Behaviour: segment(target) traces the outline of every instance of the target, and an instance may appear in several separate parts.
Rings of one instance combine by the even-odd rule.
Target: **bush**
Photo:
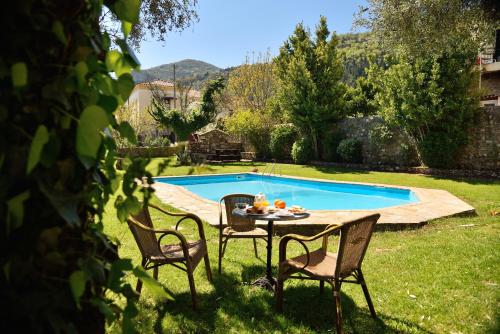
[[[145,147],[163,147],[168,146],[170,145],[170,141],[167,137],[163,137],[159,135],[158,136],[154,135],[146,135],[142,141],[141,142],[142,146]]]
[[[297,130],[293,125],[289,124],[280,124],[275,127],[271,133],[270,140],[269,148],[271,153],[274,158],[281,160],[290,159],[292,147],[297,137]]]
[[[304,137],[299,139],[293,144],[291,154],[293,161],[298,164],[304,164],[310,161],[313,155],[312,144],[311,140],[308,138],[304,138]]]
[[[256,151],[257,156],[260,158],[266,158],[269,154],[270,130],[274,124],[274,120],[271,116],[269,110],[260,110],[238,109],[230,116],[225,119],[225,128],[228,133],[232,135],[248,142],[253,146]]]
[[[361,163],[363,159],[362,158],[362,145],[361,141],[357,139],[352,138],[350,139],[345,139],[340,142],[337,149],[337,152],[343,162],[356,163]]]
[[[443,133],[430,133],[424,137],[424,138],[418,145],[423,163],[429,167],[436,168],[444,168],[448,169],[456,167],[455,157],[458,150],[465,142],[464,138],[452,138],[449,134]]]
[[[322,145],[322,156],[323,160],[328,161],[340,161],[340,157],[337,152],[338,147],[343,138],[342,134],[338,132],[330,132],[323,138]]]

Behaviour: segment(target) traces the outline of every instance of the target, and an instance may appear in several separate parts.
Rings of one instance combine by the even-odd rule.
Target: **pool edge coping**
[[[375,183],[342,181],[286,175],[278,176],[293,179],[329,183],[374,186],[399,189],[412,191],[420,202],[392,206],[380,209],[366,210],[309,210],[311,217],[305,220],[286,223],[284,222],[277,224],[276,228],[295,226],[323,226],[327,224],[339,223],[377,212],[381,213],[381,218],[377,224],[380,227],[399,228],[424,226],[429,220],[452,216],[475,214],[475,209],[469,204],[445,190],[428,188],[413,187]],[[161,201],[182,210],[192,212],[196,214],[197,210],[201,212],[200,217],[205,220],[212,226],[219,226],[218,215],[219,203],[202,197],[188,190],[182,186],[159,182],[155,182],[154,187]],[[196,175],[157,176],[152,178],[183,178],[190,177],[240,175],[244,174],[261,176],[261,173],[249,172],[233,173],[219,173]],[[181,199],[171,200],[169,195],[180,195]],[[214,219],[214,211],[216,211],[216,219]]]

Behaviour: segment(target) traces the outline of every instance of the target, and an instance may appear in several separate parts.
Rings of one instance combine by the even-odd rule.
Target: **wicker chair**
[[[127,221],[130,229],[133,234],[142,255],[142,265],[146,270],[153,269],[153,277],[158,280],[158,268],[163,265],[169,264],[186,272],[188,276],[192,300],[193,308],[196,309],[197,305],[195,285],[193,275],[194,270],[201,260],[204,259],[207,278],[211,282],[212,278],[203,224],[198,216],[188,213],[172,213],[150,204],[149,206],[161,212],[166,215],[180,218],[176,224],[174,229],[155,229],[153,225],[152,220],[148,208],[144,209],[135,215],[131,215]],[[179,224],[188,219],[194,221],[197,225],[199,236],[199,240],[193,241],[188,241],[178,230]],[[162,244],[162,239],[169,234],[179,238],[180,244]],[[136,290],[140,295],[142,286],[142,282],[138,280]]]
[[[381,214],[374,214],[366,217],[348,222],[338,226],[329,226],[322,232],[312,237],[308,237],[292,234],[287,235],[281,238],[279,248],[279,271],[276,289],[276,305],[278,310],[282,312],[283,304],[283,285],[285,280],[291,278],[320,280],[320,292],[323,292],[325,281],[332,285],[336,312],[336,323],[337,333],[343,333],[340,294],[341,285],[343,282],[361,284],[372,317],[377,318],[361,269],[361,265],[375,225]],[[304,247],[306,254],[289,259],[285,258],[287,246],[290,241],[296,241]],[[331,253],[327,251],[328,237],[336,231],[340,231],[340,238],[337,253]],[[323,243],[320,249],[310,252],[305,243],[323,237]],[[292,276],[297,273],[302,273],[307,277]],[[349,276],[355,279],[348,280]]]
[[[219,275],[222,271],[222,261],[226,248],[229,239],[234,238],[249,238],[253,239],[255,256],[258,257],[256,239],[263,239],[267,241],[267,231],[264,230],[255,226],[255,219],[251,219],[243,217],[233,216],[232,212],[236,206],[236,203],[245,203],[252,205],[254,201],[254,196],[247,194],[231,194],[223,197],[219,202],[219,256],[218,269]],[[223,223],[223,216],[222,201],[224,203],[226,214],[227,227],[224,228]]]

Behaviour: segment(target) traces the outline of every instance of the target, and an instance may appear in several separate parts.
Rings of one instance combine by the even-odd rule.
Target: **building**
[[[500,106],[500,30],[497,30],[494,45],[486,48],[484,52],[480,54],[478,61],[480,70],[480,88],[482,93],[481,100],[481,106],[490,106],[488,105]]]
[[[161,129],[149,113],[148,108],[152,103],[153,96],[157,96],[164,101],[166,106],[171,109],[174,108],[185,109],[192,104],[200,101],[201,95],[199,91],[192,89],[183,89],[176,86],[174,90],[174,84],[170,82],[161,80],[146,82],[136,84],[124,106],[127,111],[122,113],[126,116],[122,117],[129,122],[139,135],[139,138],[150,135],[157,136],[168,136],[172,138],[170,131],[167,129]]]
[[[172,108],[181,108],[187,97],[187,104],[194,102],[199,101],[201,95],[199,91],[192,89],[188,91],[186,90],[174,89],[174,84],[170,82],[161,80],[154,80],[156,81],[146,82],[136,84],[129,97],[126,103],[127,106],[131,108],[136,112],[140,114],[147,112],[145,109],[151,105],[153,94],[157,94]]]

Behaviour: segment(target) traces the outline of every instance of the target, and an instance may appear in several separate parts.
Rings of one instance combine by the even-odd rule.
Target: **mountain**
[[[383,53],[378,45],[369,33],[349,33],[338,35],[339,42],[338,47],[339,52],[342,56],[342,62],[344,66],[343,82],[349,85],[353,85],[358,77],[365,75],[365,68],[369,66],[369,58],[372,57],[372,60],[379,65],[383,65]]]
[[[214,65],[198,60],[190,59],[186,59],[173,63],[165,64],[140,71],[132,73],[136,83],[160,79],[160,80],[173,81],[173,66],[175,63],[176,69],[176,80],[193,83],[193,88],[200,89],[205,81],[215,78],[218,75],[228,76],[230,72],[239,66],[222,69]],[[364,75],[364,70],[369,64],[370,54],[376,63],[382,64],[383,60],[383,54],[377,44],[372,39],[369,33],[350,33],[338,35],[339,42],[338,49],[342,57],[344,68],[343,82],[350,85],[354,84],[357,77]]]
[[[214,65],[202,61],[190,59],[186,59],[176,62],[162,65],[139,71],[140,72],[134,71],[132,74],[136,83],[160,79],[160,80],[173,81],[173,68],[175,64],[176,80],[194,80],[197,84],[194,85],[197,86],[210,77],[222,71],[223,70]]]

